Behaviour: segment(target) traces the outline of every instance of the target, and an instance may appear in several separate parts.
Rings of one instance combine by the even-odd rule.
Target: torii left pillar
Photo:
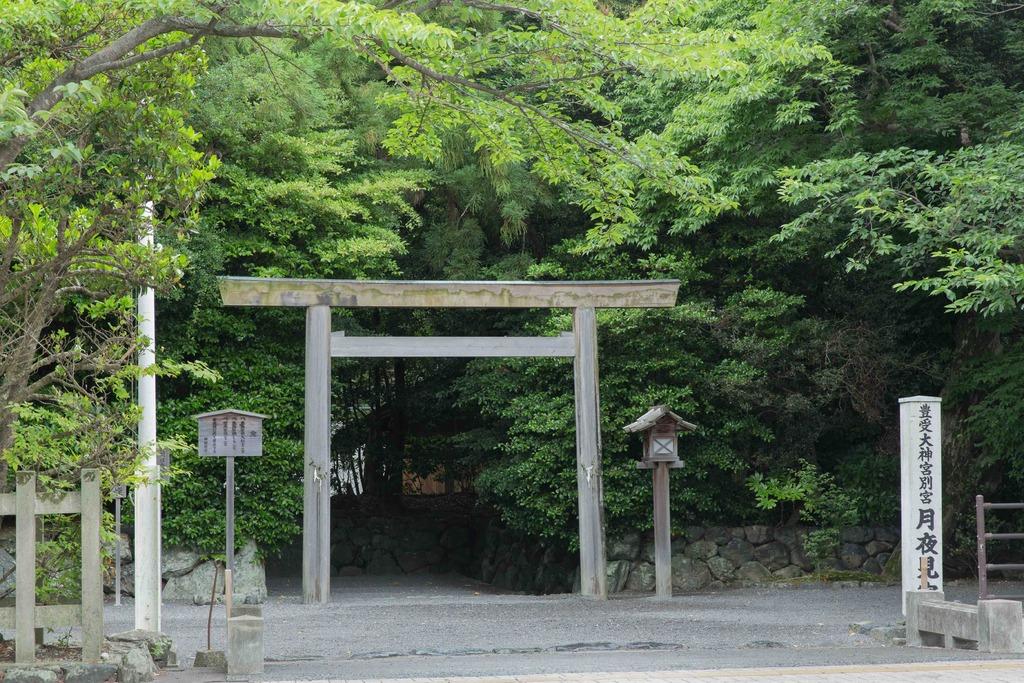
[[[331,357],[330,353],[331,309],[325,305],[315,305],[306,308],[305,365],[305,411],[303,545],[303,603],[308,604],[326,604],[330,599],[330,477]]]

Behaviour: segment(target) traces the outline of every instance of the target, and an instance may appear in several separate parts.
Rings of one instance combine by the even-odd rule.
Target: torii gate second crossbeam
[[[224,306],[297,306],[306,308],[303,558],[303,598],[305,603],[328,603],[330,591],[330,357],[539,356],[572,357],[574,362],[581,594],[600,599],[607,598],[597,348],[596,307],[674,307],[679,285],[677,280],[649,281],[419,281],[307,280],[271,278],[221,277],[220,290]],[[521,308],[573,308],[573,333],[555,337],[389,337],[355,338],[331,332],[330,307]]]

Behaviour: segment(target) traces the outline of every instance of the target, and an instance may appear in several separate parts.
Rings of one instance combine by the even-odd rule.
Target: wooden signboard
[[[234,502],[234,457],[257,457],[262,455],[262,422],[268,416],[246,411],[227,409],[196,415],[198,423],[198,455],[205,457],[224,457],[226,469],[226,541],[225,545],[226,567],[224,577],[226,617],[231,616],[234,563],[234,531],[235,525]]]
[[[199,455],[206,457],[257,457],[262,455],[262,422],[267,416],[251,412],[235,410],[220,410],[196,416],[199,426]]]

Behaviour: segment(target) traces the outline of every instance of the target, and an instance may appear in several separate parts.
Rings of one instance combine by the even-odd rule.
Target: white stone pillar
[[[901,513],[902,612],[906,614],[908,592],[925,591],[943,593],[943,565],[941,423],[941,399],[936,397],[915,396],[900,399]]]
[[[157,459],[156,380],[154,375],[143,374],[138,381],[138,403],[142,412],[138,427],[138,442],[140,450],[144,455],[141,471],[145,481],[136,487],[134,498],[134,514],[135,628],[156,631],[161,630],[161,492]],[[155,363],[155,296],[152,288],[144,288],[138,298],[138,332],[146,341],[139,354],[138,362],[140,369],[144,371]],[[141,243],[152,248],[154,244],[152,222],[152,204],[148,203],[143,211],[146,231]]]

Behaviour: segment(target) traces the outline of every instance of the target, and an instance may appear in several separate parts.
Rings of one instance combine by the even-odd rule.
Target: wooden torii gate
[[[330,590],[330,357],[390,357],[549,356],[574,358],[581,594],[600,599],[606,598],[605,552],[596,317],[595,308],[674,307],[679,281],[414,281],[314,280],[238,277],[221,277],[219,286],[224,306],[289,306],[306,308],[303,557],[303,598],[305,603],[328,603]],[[555,337],[350,337],[331,331],[330,307],[467,308],[573,308],[573,333]]]

